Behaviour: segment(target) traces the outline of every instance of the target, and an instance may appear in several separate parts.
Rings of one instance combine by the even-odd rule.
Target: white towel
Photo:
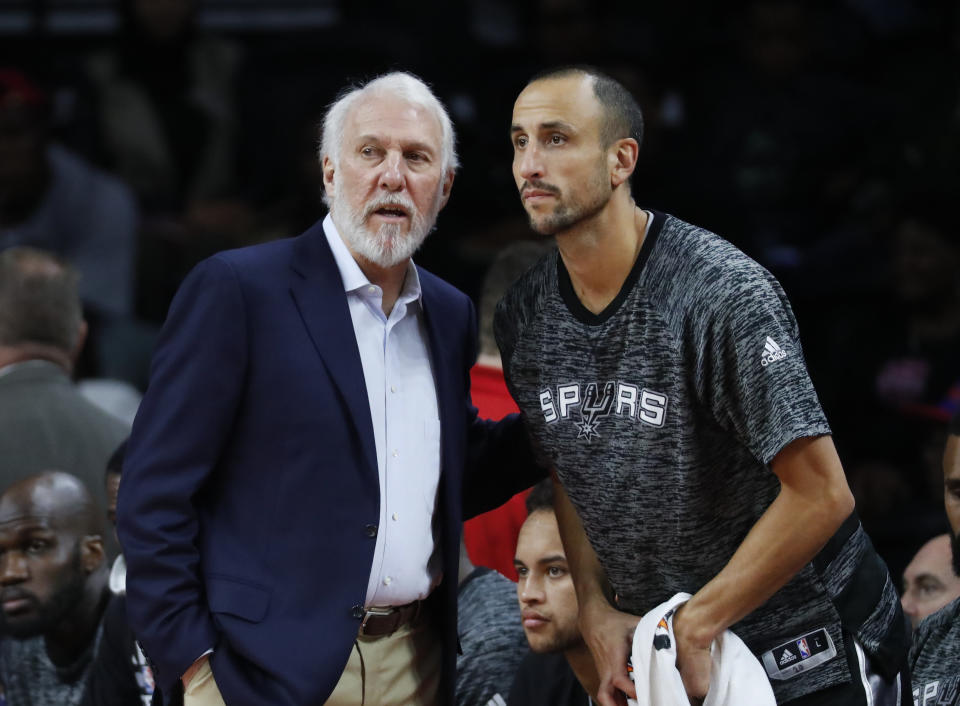
[[[690,594],[680,592],[643,616],[635,631],[632,649],[633,678],[638,697],[636,701],[628,700],[629,706],[690,706],[680,674],[676,667],[676,642],[673,629],[673,618],[676,608],[691,598]],[[727,630],[711,644],[712,667],[709,688],[703,706],[776,706],[774,695],[763,666],[733,632]]]

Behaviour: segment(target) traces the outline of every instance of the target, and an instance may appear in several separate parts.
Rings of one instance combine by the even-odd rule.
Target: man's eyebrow
[[[540,558],[537,562],[542,565],[557,563],[559,562],[566,563],[566,557],[560,553],[556,555],[552,555]]]
[[[416,141],[403,144],[404,151],[423,151],[432,154],[436,152],[436,148],[429,143]]]
[[[558,129],[568,131],[575,131],[574,126],[561,120],[550,121],[544,122],[539,125],[539,129],[544,130],[551,130]]]
[[[553,120],[540,123],[536,129],[541,131],[548,130],[560,130],[570,132],[576,132],[576,129],[573,125],[561,120]],[[514,134],[518,132],[524,132],[525,128],[518,124],[513,124],[511,127],[511,134]]]

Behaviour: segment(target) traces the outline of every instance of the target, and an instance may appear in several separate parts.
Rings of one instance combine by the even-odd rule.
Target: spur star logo
[[[539,398],[543,420],[550,425],[565,420],[571,421],[577,431],[577,439],[584,439],[589,442],[603,435],[599,430],[603,419],[612,416],[629,418],[657,428],[663,426],[666,418],[668,399],[667,395],[636,385],[614,381],[588,383],[572,382],[541,390]]]

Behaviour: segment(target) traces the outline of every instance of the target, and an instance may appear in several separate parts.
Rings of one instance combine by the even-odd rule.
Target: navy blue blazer
[[[358,631],[376,541],[371,528],[379,523],[379,486],[373,430],[360,358],[341,278],[319,222],[300,237],[217,254],[199,265],[185,280],[173,302],[153,360],[150,383],[135,422],[127,452],[118,501],[118,529],[128,568],[127,593],[129,619],[165,695],[177,693],[179,676],[208,648],[214,648],[211,665],[227,705],[305,706],[324,703],[339,679]],[[462,519],[492,508],[545,475],[534,463],[523,427],[515,416],[496,424],[478,418],[469,398],[469,370],[475,359],[475,317],[470,298],[421,268],[420,278],[441,422],[441,470],[436,515],[444,578],[431,600],[438,604],[444,652],[441,699],[452,704],[456,650],[456,580]]]

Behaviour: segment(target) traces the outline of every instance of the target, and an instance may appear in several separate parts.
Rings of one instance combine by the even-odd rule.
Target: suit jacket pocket
[[[208,604],[211,612],[231,615],[250,622],[259,622],[265,617],[270,601],[270,590],[263,586],[241,579],[217,575],[208,575],[206,579],[206,587]]]

